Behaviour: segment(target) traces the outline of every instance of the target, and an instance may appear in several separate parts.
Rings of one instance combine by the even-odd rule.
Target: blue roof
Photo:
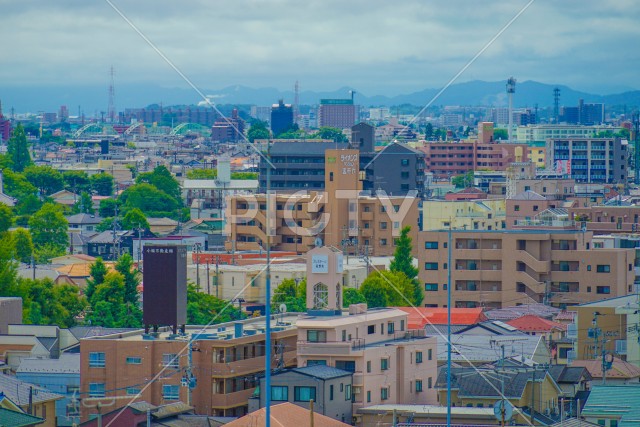
[[[343,377],[352,375],[352,372],[347,371],[340,369],[324,365],[314,365],[310,366],[291,369],[295,372],[314,377],[326,380],[329,379]]]

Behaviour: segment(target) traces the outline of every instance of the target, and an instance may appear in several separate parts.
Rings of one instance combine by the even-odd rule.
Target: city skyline
[[[153,83],[167,87],[187,87],[186,83],[166,61],[117,13],[116,8],[153,44],[199,88],[219,88],[234,85],[288,89],[296,79],[304,81],[303,89],[324,91],[347,85],[371,94],[390,95],[442,87],[488,44],[486,50],[457,78],[456,83],[475,80],[497,81],[514,74],[520,81],[531,80],[552,84],[560,82],[578,90],[603,94],[638,88],[633,71],[640,61],[640,57],[632,42],[640,31],[635,23],[638,13],[631,1],[613,2],[564,2],[554,5],[544,1],[504,3],[494,2],[467,8],[463,2],[446,2],[398,4],[363,2],[307,4],[303,7],[288,1],[266,4],[257,2],[221,3],[194,2],[188,7],[163,1],[130,4],[109,1],[92,3],[60,2],[52,3],[35,0],[25,5],[4,5],[0,25],[0,33],[8,42],[2,48],[5,66],[0,71],[1,85],[26,88],[69,85],[108,85],[109,66],[115,66],[117,84]],[[488,42],[506,27],[493,43]]]

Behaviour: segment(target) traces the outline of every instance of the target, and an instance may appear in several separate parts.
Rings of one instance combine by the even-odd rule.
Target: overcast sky
[[[275,0],[262,1],[228,0],[171,1],[163,0],[109,0],[188,77],[201,88],[214,89],[236,84],[258,87],[292,88],[296,79],[303,90],[332,90],[344,86],[354,87],[365,93],[390,95],[443,86],[508,22],[528,3],[522,0],[496,1],[454,0],[369,1],[345,0],[299,1]],[[636,0],[536,0],[460,77],[458,81],[478,80],[497,81],[513,75],[520,81],[533,80],[601,93],[640,88],[638,73],[640,66],[640,6]],[[0,85],[27,86],[82,84],[107,84],[109,66],[115,67],[117,83],[153,82],[172,87],[185,87],[182,79],[105,0],[0,0]]]

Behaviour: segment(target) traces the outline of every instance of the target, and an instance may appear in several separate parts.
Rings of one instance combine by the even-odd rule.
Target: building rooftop
[[[62,399],[64,396],[49,391],[42,387],[19,380],[12,376],[4,374],[0,374],[0,389],[3,394],[15,404],[20,406],[29,405],[30,395],[33,403],[38,403]],[[30,393],[31,389],[34,392]]]
[[[590,394],[582,411],[582,415],[586,417],[596,417],[600,418],[609,417],[619,418],[618,427],[636,427],[640,426],[640,406],[636,403],[640,401],[640,388],[636,385],[593,385]]]
[[[392,317],[397,317],[406,316],[405,312],[396,308],[381,308],[377,309],[368,309],[365,313],[351,315],[347,312],[343,312],[342,315],[330,316],[316,316],[304,315],[299,318],[297,322],[297,327],[334,328],[343,325],[353,323],[360,321],[364,321],[383,320]]]
[[[337,378],[352,375],[353,373],[348,371],[324,365],[312,365],[314,366],[309,366],[291,369],[291,371],[317,378],[326,380],[327,379]]]
[[[417,415],[435,415],[446,416],[447,412],[447,406],[429,405],[393,404],[382,404],[380,405],[373,405],[358,409],[358,413],[364,414],[387,413],[395,410],[399,413],[409,413]],[[494,410],[490,407],[463,407],[455,406],[450,408],[452,415],[457,416],[465,415],[472,416],[494,416]]]
[[[533,315],[527,315],[505,322],[521,331],[528,332],[550,332],[556,330],[566,331],[567,325],[549,320]]]
[[[0,407],[0,426],[21,427],[35,426],[43,423],[44,419],[30,415],[25,413],[14,411]]]
[[[419,329],[423,328],[427,325],[447,325],[447,308],[415,307],[398,307],[396,308],[409,314],[408,324],[410,329]],[[487,320],[482,308],[451,308],[451,325],[472,325]]]
[[[310,425],[310,411],[300,406],[287,402],[271,406],[270,420],[272,425],[282,427],[297,427]],[[242,417],[225,425],[228,427],[239,427],[262,426],[266,425],[266,408],[261,409]],[[313,416],[313,423],[315,427],[345,427],[349,425],[318,413],[314,411]]]
[[[525,304],[518,306],[505,307],[500,309],[487,310],[485,313],[488,319],[495,320],[501,320],[505,321],[515,319],[530,314],[545,318],[550,318],[561,311],[560,309],[540,303],[535,303],[531,304]]]
[[[606,371],[606,378],[615,379],[635,379],[640,378],[640,367],[615,357],[614,356],[612,363],[611,369]],[[571,366],[576,367],[585,367],[589,372],[593,378],[602,378],[602,359],[595,359],[593,360],[574,360]]]
[[[201,340],[208,340],[227,341],[238,338],[242,338],[255,335],[260,335],[265,333],[266,324],[265,317],[258,317],[256,318],[251,318],[240,321],[229,322],[207,326],[188,325],[186,328],[186,335],[180,335],[174,336],[169,327],[161,328],[157,336],[145,335],[142,329],[119,333],[90,337],[86,339],[104,339],[134,341],[154,340],[161,341],[173,340],[186,342],[190,339],[194,341]],[[287,330],[295,330],[300,314],[296,313],[288,313],[281,315],[274,315],[271,321],[271,327],[273,332],[281,332]],[[239,336],[235,335],[238,332],[242,334]],[[235,325],[242,325],[241,329]]]
[[[30,358],[26,358],[22,359],[20,365],[16,371],[17,374],[24,373],[59,374],[80,374],[80,353],[62,353],[58,359]]]

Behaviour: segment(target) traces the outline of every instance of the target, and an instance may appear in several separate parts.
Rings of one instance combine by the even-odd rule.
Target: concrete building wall
[[[22,298],[16,297],[2,297],[0,300],[0,335],[4,334],[8,334],[8,325],[13,324],[22,324]]]
[[[472,230],[476,229],[485,230],[497,230],[505,228],[506,214],[505,208],[506,204],[505,199],[493,199],[495,200],[469,201],[451,201],[429,200],[423,202],[422,213],[423,213],[422,226],[422,231],[431,230],[445,229],[450,226],[454,229],[463,229]]]

